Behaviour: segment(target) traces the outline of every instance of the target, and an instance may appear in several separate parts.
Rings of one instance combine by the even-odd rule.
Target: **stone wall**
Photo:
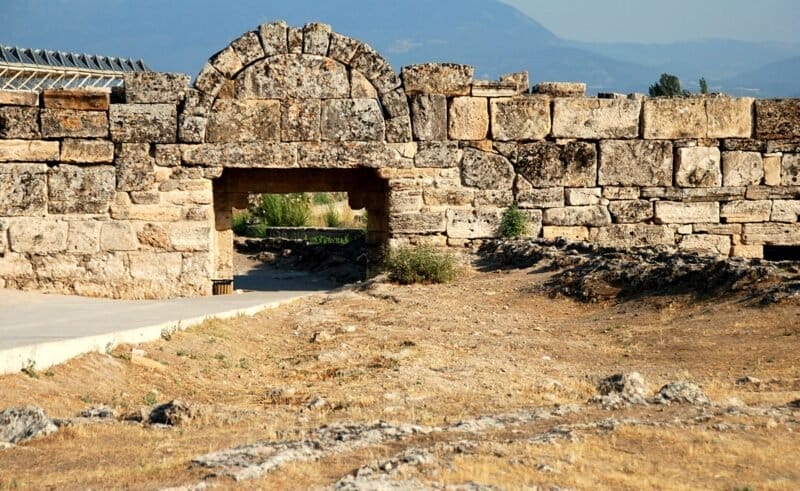
[[[710,96],[692,98],[586,97],[583,83],[541,83],[530,89],[527,73],[512,74],[495,81],[474,80],[471,66],[428,63],[404,68],[400,76],[371,47],[317,24],[292,29],[281,22],[261,25],[213,56],[190,88],[188,76],[157,73],[129,74],[121,91],[0,92],[0,286],[123,298],[152,298],[210,294],[211,279],[231,278],[231,208],[243,206],[248,192],[326,190],[349,191],[352,205],[368,208],[370,243],[421,243],[460,246],[497,235],[500,218],[514,202],[528,215],[530,236],[563,237],[625,247],[658,244],[726,256],[761,257],[764,245],[800,245],[800,100],[759,100]]]

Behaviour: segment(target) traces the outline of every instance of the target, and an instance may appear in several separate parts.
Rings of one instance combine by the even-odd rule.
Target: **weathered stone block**
[[[751,138],[753,130],[753,98],[710,97],[705,100],[708,123],[708,129],[707,138]]]
[[[561,145],[550,142],[538,142],[519,145],[517,171],[535,187],[593,187],[597,185],[597,152],[594,144],[579,142],[571,142]]]
[[[380,78],[380,74],[384,72],[387,66],[387,62],[371,47],[367,44],[361,43],[350,63],[351,67],[361,72],[370,80],[374,83]],[[392,88],[397,88],[399,84],[394,87]]]
[[[541,188],[533,188],[529,181],[522,177],[518,177],[515,183],[515,190],[516,200],[520,208],[559,208],[565,206],[565,195],[563,187]]]
[[[457,188],[426,188],[423,192],[423,200],[425,205],[433,207],[448,206],[466,206],[472,204],[475,192],[471,189]]]
[[[670,227],[663,225],[637,224],[618,224],[597,228],[591,229],[589,240],[606,246],[622,248],[639,247],[661,245],[666,245],[670,246],[675,244],[675,233]]]
[[[781,165],[782,155],[778,154],[767,154],[763,156],[764,172],[764,185],[769,186],[781,186]]]
[[[319,141],[321,137],[320,133],[321,123],[321,101],[317,99],[290,99],[282,102],[281,131],[281,140],[286,142],[305,141]]]
[[[419,211],[422,207],[423,203],[423,189],[414,189],[404,190],[389,190],[388,195],[389,213],[407,213]]]
[[[752,259],[759,259],[764,257],[763,245],[751,245],[735,244],[731,247],[731,251],[730,253],[731,257],[740,257]]]
[[[586,84],[581,82],[542,82],[532,87],[532,93],[547,95],[554,97],[584,97],[586,92]]]
[[[720,206],[718,202],[710,202],[688,203],[665,201],[659,201],[655,203],[655,223],[661,224],[719,223],[720,219]]]
[[[131,276],[137,280],[158,280],[166,282],[177,281],[182,271],[182,255],[179,253],[169,253],[150,251],[140,251],[128,253]]]
[[[270,100],[253,100],[217,99],[209,116],[206,132],[206,141],[211,143],[230,142],[274,141],[280,140],[281,110],[280,101]]]
[[[351,70],[350,74],[351,98],[358,99],[378,99],[378,93],[376,89],[368,79],[360,72],[356,70]]]
[[[402,69],[402,79],[405,90],[408,95],[423,94],[438,94],[448,96],[460,96],[469,95],[473,79],[474,69],[470,66],[447,63],[441,64],[429,63],[407,66]]]
[[[0,169],[0,217],[42,215],[46,212],[47,190],[47,165],[41,164],[1,164]]]
[[[462,171],[462,181],[465,186],[476,187],[480,189],[510,189],[514,181],[514,169],[511,163],[504,157],[500,155],[484,152],[470,148],[466,148],[463,152]]]
[[[169,226],[167,231],[169,236],[169,240],[174,250],[184,252],[201,252],[209,250],[211,242],[211,231],[209,227],[201,223],[177,223]]]
[[[409,168],[413,166],[413,160],[402,157],[400,153],[389,145],[377,142],[337,142],[318,144],[311,143],[298,145],[298,162],[301,167],[338,168],[371,167],[384,169],[401,168]]]
[[[297,167],[297,149],[295,145],[286,143],[262,142],[250,142],[248,143],[223,143],[195,145],[187,145],[182,147],[182,158],[184,165],[201,165],[205,166],[212,165],[227,167],[237,167],[250,168],[254,167],[275,168],[284,168]]]
[[[322,101],[321,128],[321,138],[326,141],[383,141],[385,137],[385,124],[381,110],[376,99],[335,99]]]
[[[678,245],[679,249],[703,254],[707,254],[723,256],[729,256],[731,247],[731,238],[728,236],[714,235],[689,235],[683,236]]]
[[[189,87],[190,76],[178,73],[148,72],[132,72],[124,74],[125,97],[126,103],[140,103],[153,104],[157,103],[172,104],[178,104],[182,102]]]
[[[775,222],[781,222],[794,223],[800,221],[800,200],[775,200],[773,203],[770,219]]]
[[[394,214],[390,216],[389,225],[389,231],[392,233],[405,233],[409,234],[446,232],[447,223],[444,212],[424,212],[405,213]]]
[[[562,208],[552,208],[544,210],[543,217],[543,223],[546,225],[569,226],[594,226],[598,227],[608,225],[612,223],[611,217],[607,208],[603,206],[569,206]]]
[[[39,109],[35,107],[15,106],[0,106],[0,139],[37,139],[41,138],[41,133],[39,127]]]
[[[622,138],[636,138],[639,134],[639,121],[641,110],[641,101],[624,99],[568,98],[555,98],[553,109],[553,136],[559,138],[611,139]]]
[[[728,201],[735,200],[744,199],[746,190],[746,187],[715,187],[711,188],[685,188],[680,190],[682,200],[688,202]]]
[[[109,221],[102,224],[100,235],[100,246],[103,251],[133,251],[139,249],[139,243],[134,229],[131,223],[115,221]]]
[[[226,80],[225,76],[210,63],[206,63],[194,82],[195,89],[206,94],[212,98],[216,97]]]
[[[510,207],[514,202],[514,191],[510,190],[479,190],[475,192],[475,197],[473,205],[476,207]]]
[[[7,106],[39,106],[39,93],[35,91],[0,90],[0,105]]]
[[[400,116],[402,117],[393,118],[386,121],[386,141],[390,143],[398,143],[411,142],[413,138],[410,116]]]
[[[496,237],[498,234],[499,225],[502,220],[503,214],[502,210],[495,208],[479,208],[474,210],[472,209],[463,210],[457,209],[447,209],[447,234],[449,238],[466,239],[487,238]]]
[[[672,143],[664,141],[637,141],[607,140],[600,143],[599,185],[632,186],[671,186],[673,177],[673,158]]]
[[[171,104],[113,104],[110,109],[111,137],[114,142],[150,143],[175,143],[177,139],[177,110],[175,105]]]
[[[752,224],[745,224],[743,234],[743,242],[748,245],[758,245],[762,244],[767,245],[797,245],[800,241],[800,224],[796,223],[756,223]]]
[[[63,109],[87,111],[108,111],[110,100],[110,90],[104,89],[47,89],[42,92],[42,97],[43,107],[50,109]]]
[[[109,128],[109,120],[106,112],[96,111],[88,111],[65,109],[42,109],[41,114],[41,128],[43,137],[48,138],[71,137],[77,138],[92,137],[99,137],[104,138],[108,136]]]
[[[199,116],[189,115],[184,113],[179,116],[178,129],[178,141],[184,143],[201,143],[205,141],[205,137],[208,120],[207,116]]]
[[[755,103],[756,138],[767,139],[775,139],[796,138],[800,137],[800,99],[786,99],[784,100],[757,100]]]
[[[692,232],[696,234],[700,233],[716,235],[726,235],[737,236],[741,235],[743,227],[741,223],[727,223],[721,224],[701,223],[701,224],[692,224]]]
[[[66,222],[43,218],[16,218],[9,221],[9,248],[14,252],[29,254],[48,254],[62,252],[66,250],[68,223]]]
[[[66,139],[62,141],[60,157],[61,162],[70,163],[111,163],[114,158],[114,146],[112,142],[100,140],[72,139]]]
[[[447,140],[447,100],[445,96],[441,95],[418,95],[411,98],[411,103],[412,127],[414,136],[416,139],[424,141],[442,141]]]
[[[744,200],[742,201],[733,201],[722,204],[720,216],[726,223],[762,222],[769,221],[772,208],[772,201],[765,200],[761,201]]]
[[[420,142],[414,161],[415,167],[426,168],[443,168],[458,167],[461,162],[463,156],[463,152],[459,147],[458,142]]]
[[[780,186],[776,187],[766,186],[750,186],[746,188],[746,198],[753,200],[776,199],[800,199],[800,186]]]
[[[212,56],[209,62],[216,70],[228,78],[232,78],[241,71],[244,67],[239,57],[231,46],[229,46]]]
[[[766,152],[767,141],[748,138],[737,138],[729,139],[731,138],[722,140],[722,149],[725,151],[759,152]]]
[[[523,94],[528,93],[530,85],[529,80],[529,73],[526,71],[522,71],[520,72],[516,72],[514,73],[501,75],[500,80],[501,83],[512,83],[516,85],[517,94]]]
[[[330,34],[330,44],[328,52],[328,56],[344,64],[349,64],[355,55],[359,48],[361,43],[358,41],[349,37],[333,32]]]
[[[677,149],[677,156],[675,164],[675,178],[677,185],[685,187],[718,187],[722,185],[722,175],[720,163],[720,152],[718,148],[714,147],[686,147]]]
[[[331,59],[313,55],[304,55],[289,54],[276,56],[255,63],[244,69],[236,78],[236,99],[305,99],[309,98],[322,99],[349,98],[351,90],[346,66]]]
[[[603,188],[603,198],[611,200],[634,200],[640,198],[640,188],[636,187],[619,187],[612,186]]]
[[[768,140],[766,143],[766,148],[764,151],[767,153],[800,153],[800,136],[795,138],[787,139]]]
[[[450,103],[448,125],[448,135],[450,139],[457,140],[482,140],[486,138],[489,128],[488,100],[486,98],[472,97],[454,97]]]
[[[615,222],[620,224],[646,222],[652,219],[654,215],[654,207],[652,202],[645,200],[622,200],[618,201],[611,201],[608,206],[610,212]]]
[[[232,42],[231,46],[241,61],[244,66],[249,65],[256,61],[264,58],[265,54],[258,33],[252,31],[244,34]]]
[[[155,147],[155,164],[162,167],[177,167],[181,165],[181,147],[177,144],[157,144]]]
[[[100,231],[102,222],[94,220],[78,220],[69,222],[66,250],[71,253],[92,254],[99,251],[99,243]]]
[[[275,55],[288,53],[287,35],[288,27],[286,23],[282,21],[262,24],[259,28],[259,33],[263,49],[266,57],[270,57]]]
[[[589,228],[581,226],[575,227],[553,226],[548,226],[546,225],[542,227],[542,235],[544,239],[551,240],[561,238],[572,241],[587,241],[589,238]]]
[[[404,89],[400,88],[381,95],[381,103],[384,109],[391,118],[403,116],[410,114],[409,104]]]
[[[566,204],[572,206],[598,205],[601,201],[601,188],[567,188],[565,191]]]
[[[723,184],[726,186],[740,186],[759,185],[764,175],[764,164],[760,152],[753,152],[733,151],[731,152],[723,152],[722,156]]]
[[[708,131],[708,118],[706,114],[705,98],[658,98],[644,100],[643,117],[643,134],[645,139],[669,139],[692,138],[706,138]]]
[[[91,166],[59,165],[49,170],[48,183],[48,212],[52,214],[96,214],[107,213],[109,209],[109,203],[115,198],[116,174],[113,166]]]
[[[0,162],[34,162],[59,161],[59,142],[55,142],[32,140],[0,140]]]
[[[781,185],[786,186],[796,186],[800,185],[800,154],[784,154],[781,163]]]
[[[546,97],[532,96],[522,96],[524,97],[492,99],[490,104],[491,120],[491,130],[493,139],[501,141],[540,140],[549,135],[551,127],[550,106],[550,99]]]
[[[512,97],[519,94],[516,82],[510,81],[506,82],[498,81],[474,80],[471,89],[471,95],[474,97],[489,97],[493,98],[504,97]]]

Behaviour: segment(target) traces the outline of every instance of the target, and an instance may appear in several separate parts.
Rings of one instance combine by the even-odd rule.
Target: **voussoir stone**
[[[673,151],[671,142],[666,141],[622,140],[605,140],[600,142],[599,185],[607,186],[671,186],[673,177]]]
[[[114,104],[110,106],[111,133],[112,141],[117,142],[143,143],[147,142],[156,143],[175,143],[177,139],[177,107],[173,104]]]
[[[510,189],[513,183],[515,174],[513,165],[504,157],[500,155],[489,153],[470,148],[463,149],[462,174],[462,181],[465,186],[475,187],[481,189]]]
[[[48,187],[48,212],[55,214],[93,214],[108,213],[109,205],[116,195],[116,172],[113,166],[91,166],[59,165],[49,170]]]
[[[385,124],[381,110],[376,99],[333,99],[322,101],[321,128],[322,139],[328,141],[381,141],[385,139]]]
[[[448,63],[428,63],[408,66],[402,69],[402,80],[406,93],[410,95],[419,94],[438,94],[448,96],[465,96],[470,94],[474,71],[472,66]]]
[[[262,24],[259,28],[259,33],[264,52],[267,57],[288,53],[287,35],[288,27],[284,20],[275,22]]]
[[[330,58],[313,55],[285,54],[287,55],[278,55],[254,63],[242,71],[236,78],[236,97],[242,99],[324,98],[322,99],[346,98],[350,96],[350,84],[346,66]]]
[[[641,101],[625,99],[569,98],[555,98],[553,106],[553,136],[559,138],[613,139],[618,138],[636,138],[639,134],[639,121],[641,109]]]
[[[522,96],[511,98],[493,98],[490,103],[491,127],[492,139],[502,141],[539,140],[549,135],[551,129],[550,102],[549,97],[531,96]]]
[[[0,164],[0,216],[29,216],[42,215],[46,212],[47,192],[47,164],[35,164],[21,163],[19,164]]]
[[[206,131],[206,141],[211,143],[224,142],[275,141],[280,140],[281,106],[280,101],[272,100],[255,100],[217,99],[209,116]]]
[[[528,144],[520,144],[517,163],[517,171],[535,187],[593,187],[597,185],[597,152],[594,144],[579,142],[571,142],[561,145],[551,142],[537,142]]]
[[[124,74],[125,98],[126,103],[141,103],[152,104],[156,103],[177,104],[182,102],[189,87],[190,76],[178,73],[146,72],[132,72]]]

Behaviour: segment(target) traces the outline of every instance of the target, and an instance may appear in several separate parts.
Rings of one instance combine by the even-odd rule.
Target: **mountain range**
[[[587,43],[562,39],[522,12],[496,0],[409,0],[389,2],[382,0],[239,0],[231,3],[218,0],[139,0],[131,3],[120,0],[28,0],[0,4],[0,44],[142,58],[152,69],[196,74],[207,58],[243,32],[269,20],[284,19],[293,26],[315,21],[330,23],[336,31],[365,41],[386,57],[398,71],[404,65],[426,62],[459,62],[475,66],[477,78],[495,78],[504,73],[528,70],[532,82],[549,80],[586,81],[589,92],[643,92],[666,71],[679,76],[687,89],[696,90],[699,77],[705,77],[713,91],[760,97],[800,97],[800,45],[723,40],[702,40],[669,44]]]

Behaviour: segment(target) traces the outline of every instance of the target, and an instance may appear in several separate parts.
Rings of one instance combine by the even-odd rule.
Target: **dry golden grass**
[[[34,379],[22,374],[0,377],[1,406],[42,405],[52,417],[71,417],[90,404],[110,404],[120,413],[137,412],[148,402],[184,399],[203,408],[203,417],[189,426],[164,429],[125,423],[74,427],[10,450],[0,450],[0,484],[35,489],[131,488],[144,490],[199,481],[205,473],[190,466],[191,459],[207,452],[256,441],[288,438],[297,431],[339,421],[389,421],[438,425],[483,415],[564,403],[585,404],[600,377],[635,369],[644,375],[654,393],[664,382],[685,378],[699,383],[715,401],[737,398],[753,405],[778,405],[800,397],[800,375],[797,362],[800,349],[800,309],[795,305],[748,307],[734,299],[696,304],[676,297],[590,305],[531,294],[528,289],[547,277],[527,271],[484,273],[468,271],[454,284],[400,287],[380,284],[368,291],[320,295],[257,316],[212,322],[141,347],[162,369],[131,364],[129,347],[119,347],[111,356],[93,354],[53,368],[53,375]],[[477,455],[445,456],[436,472],[415,476],[428,482],[456,483],[471,480],[494,483],[513,489],[533,482],[585,488],[727,489],[735,486],[786,489],[799,487],[795,455],[800,439],[783,423],[769,430],[763,418],[744,418],[756,428],[752,432],[711,433],[699,427],[687,430],[622,427],[609,435],[585,434],[581,442],[539,447],[522,443],[515,437],[485,436]],[[259,481],[235,484],[241,488],[295,489],[328,484],[369,461],[388,457],[401,448],[390,444],[313,462],[293,464]],[[574,421],[612,417],[616,414],[594,410],[573,416]],[[765,380],[761,388],[734,384],[742,374]],[[329,403],[323,410],[308,410],[305,404],[318,395]],[[654,408],[638,408],[625,414],[632,417],[651,418]],[[557,473],[540,473],[534,465],[541,461],[556,469]],[[332,339],[313,343],[314,334],[325,330]],[[424,447],[450,435],[414,442]],[[527,432],[547,430],[550,424],[522,429]]]

